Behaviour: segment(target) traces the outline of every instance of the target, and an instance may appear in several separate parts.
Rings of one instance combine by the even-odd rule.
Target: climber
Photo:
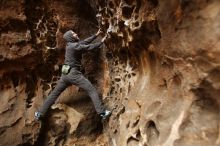
[[[102,119],[106,119],[111,113],[111,111],[107,110],[103,105],[99,98],[98,94],[95,88],[90,82],[88,79],[86,79],[80,71],[81,61],[82,57],[82,53],[93,49],[100,48],[104,42],[106,38],[106,37],[102,38],[101,42],[90,44],[101,32],[100,28],[97,33],[94,35],[82,41],[80,41],[78,36],[74,31],[70,30],[65,33],[63,37],[65,40],[67,44],[66,45],[65,60],[63,65],[62,66],[62,75],[56,86],[49,95],[43,105],[39,109],[39,110],[35,112],[35,117],[37,120],[41,120],[45,115],[48,110],[55,102],[57,98],[67,87],[71,85],[75,85],[85,90],[91,98],[94,105],[97,113],[99,114]]]

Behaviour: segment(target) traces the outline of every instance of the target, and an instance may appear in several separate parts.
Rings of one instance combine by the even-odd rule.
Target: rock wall
[[[70,0],[58,1],[42,0],[1,0],[0,5],[0,31],[1,35],[0,44],[0,101],[2,105],[0,109],[0,146],[28,146],[32,145],[39,146],[56,146],[83,145],[138,146],[216,146],[220,145],[219,111],[220,103],[220,50],[220,2],[216,0],[173,0],[169,1],[157,0]],[[68,29],[74,29],[82,39],[96,32],[99,26],[109,35],[102,49],[92,51],[83,55],[83,72],[97,88],[103,101],[108,108],[114,109],[111,117],[103,123],[96,114],[90,100],[84,92],[73,86],[65,90],[50,111],[46,120],[42,123],[34,121],[33,113],[43,102],[55,85],[60,75],[60,70],[64,55],[64,42],[61,35]]]
[[[109,61],[110,81],[108,103],[112,106],[119,106],[113,113],[109,121],[107,130],[110,136],[110,145],[126,145],[133,146],[137,145],[146,146],[196,146],[220,145],[219,137],[219,97],[220,93],[219,78],[219,57],[220,46],[219,42],[220,34],[220,2],[215,0],[211,1],[189,1],[185,0],[159,1],[155,0],[141,1],[124,0],[120,1],[109,0],[106,3],[99,1],[99,10],[100,22],[105,29],[107,29],[111,37],[106,44],[108,51],[111,55],[106,55]]]

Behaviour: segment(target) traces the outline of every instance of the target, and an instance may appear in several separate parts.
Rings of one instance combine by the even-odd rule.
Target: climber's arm
[[[98,42],[96,43],[90,44],[88,45],[80,44],[78,48],[79,48],[79,50],[87,51],[98,48],[104,43],[102,42]]]
[[[101,33],[101,29],[99,29],[95,35],[93,35],[90,37],[80,42],[82,44],[87,45],[92,42],[92,41],[96,39],[97,36]]]
[[[97,34],[93,35],[90,37],[80,42],[82,44],[87,45],[92,42],[92,41],[96,39],[97,35],[95,35]]]

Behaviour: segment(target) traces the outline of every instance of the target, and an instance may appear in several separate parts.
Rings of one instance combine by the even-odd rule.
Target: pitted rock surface
[[[0,146],[55,146],[87,145],[92,146],[220,146],[220,110],[220,12],[220,0],[174,0],[170,1],[158,0],[65,0],[37,0],[1,0],[0,5],[0,99]],[[34,113],[40,106],[59,80],[61,66],[63,62],[65,44],[62,36],[65,31],[72,29],[83,39],[95,33],[99,26],[103,31],[102,38],[106,33],[108,37],[102,49],[91,51],[85,54],[82,61],[83,65],[82,71],[85,75],[96,87],[106,107],[113,109],[111,117],[102,123],[95,111],[92,103],[88,96],[80,89],[74,86],[67,88],[61,95],[50,111],[44,122],[40,123],[34,120]]]

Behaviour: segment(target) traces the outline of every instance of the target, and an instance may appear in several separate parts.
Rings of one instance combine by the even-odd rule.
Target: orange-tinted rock
[[[207,1],[203,0],[174,0],[170,1],[156,0],[108,0],[104,1],[96,0],[74,0],[54,1],[48,0],[44,1],[22,0],[17,1],[11,0],[0,2],[0,31],[1,35],[0,44],[0,104],[0,145],[52,145],[78,145],[147,146],[220,146],[219,124],[220,90],[220,4],[218,0]],[[66,30],[71,29],[78,33],[82,39],[96,32],[99,25],[104,33],[108,32],[108,37],[102,50],[95,50],[83,55],[83,72],[97,88],[106,106],[114,110],[108,121],[101,123],[88,96],[76,87],[70,87],[63,92],[57,102],[50,111],[44,125],[34,121],[34,113],[54,87],[60,75],[60,69],[63,59],[65,43],[61,36]]]

